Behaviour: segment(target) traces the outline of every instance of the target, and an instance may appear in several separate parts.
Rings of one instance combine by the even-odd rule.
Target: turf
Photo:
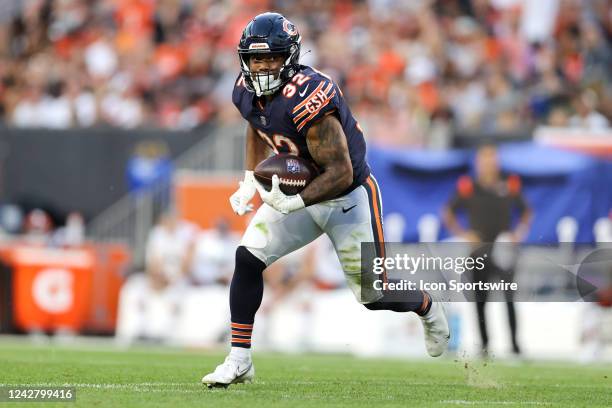
[[[44,403],[43,407],[60,406],[107,407],[243,407],[247,408],[285,406],[305,407],[336,406],[352,407],[365,406],[372,408],[386,407],[463,406],[478,407],[515,406],[594,407],[612,406],[612,370],[610,365],[581,366],[556,363],[529,363],[518,365],[479,362],[473,363],[456,359],[409,361],[363,359],[334,355],[285,355],[262,353],[255,356],[257,374],[255,383],[232,386],[228,389],[209,390],[199,384],[200,377],[221,361],[224,354],[218,353],[140,347],[125,351],[89,346],[37,346],[26,343],[0,341],[0,384],[76,386],[77,403]],[[20,407],[42,405],[19,403]],[[16,406],[13,402],[4,406]]]

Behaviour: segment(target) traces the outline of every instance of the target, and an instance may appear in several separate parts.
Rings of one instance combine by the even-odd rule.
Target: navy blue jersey
[[[243,117],[255,128],[260,137],[277,153],[290,153],[314,162],[307,147],[306,136],[311,126],[326,115],[332,113],[337,115],[345,134],[353,169],[353,184],[344,194],[365,182],[370,172],[366,159],[366,146],[362,131],[353,116],[340,90],[331,78],[307,66],[301,66],[301,68],[273,99],[264,104],[251,92],[246,89],[242,75],[238,77],[233,92],[233,101]]]

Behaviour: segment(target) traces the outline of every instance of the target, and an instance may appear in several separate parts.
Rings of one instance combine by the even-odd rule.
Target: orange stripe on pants
[[[374,238],[378,246],[379,257],[385,257],[386,252],[385,249],[383,229],[382,224],[382,220],[380,212],[380,207],[381,209],[379,198],[378,189],[376,184],[372,178],[369,176],[366,182],[371,191],[371,200],[370,204],[371,210],[374,214],[375,225],[373,226],[375,230]],[[383,278],[383,282],[387,282],[387,276],[386,271],[382,274]]]

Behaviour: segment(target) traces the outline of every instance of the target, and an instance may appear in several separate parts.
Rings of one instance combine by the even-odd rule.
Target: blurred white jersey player
[[[176,214],[171,212],[162,215],[159,222],[150,232],[145,253],[146,273],[133,275],[122,287],[120,296],[117,335],[119,341],[128,343],[137,339],[162,341],[167,339],[171,334],[179,312],[182,295],[187,287],[193,249],[198,228],[190,223],[179,219]]]

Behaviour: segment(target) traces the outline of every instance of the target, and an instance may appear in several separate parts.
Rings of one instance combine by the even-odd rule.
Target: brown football
[[[318,174],[316,167],[313,163],[294,155],[286,154],[278,154],[268,158],[257,165],[254,171],[254,176],[259,183],[269,192],[271,188],[273,175],[276,174],[279,178],[281,191],[288,195],[295,195],[302,191]]]

